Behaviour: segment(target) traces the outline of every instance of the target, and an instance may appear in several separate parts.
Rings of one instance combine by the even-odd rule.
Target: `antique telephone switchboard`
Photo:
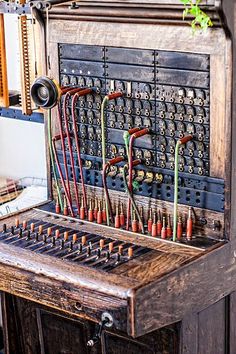
[[[81,7],[61,5],[46,10],[47,28],[46,42],[48,67],[43,76],[38,76],[31,87],[31,96],[33,104],[45,111],[48,162],[49,202],[1,221],[0,244],[0,270],[6,265],[15,270],[13,279],[9,269],[7,288],[12,294],[25,297],[25,291],[20,290],[18,283],[24,270],[24,289],[28,288],[27,298],[76,317],[100,323],[99,331],[86,343],[92,347],[99,341],[103,331],[119,331],[135,338],[179,321],[190,312],[198,312],[222,298],[223,294],[218,285],[224,277],[223,270],[232,275],[234,271],[231,217],[232,188],[231,179],[231,78],[232,44],[223,27],[217,25],[204,33],[197,33],[188,41],[191,31],[189,27],[150,23],[119,21],[87,19],[87,10],[96,5],[82,0]],[[226,281],[226,294],[234,289],[229,277]],[[101,7],[106,12],[108,5],[102,2]],[[215,290],[207,294],[207,286]],[[209,4],[210,11],[217,11]]]

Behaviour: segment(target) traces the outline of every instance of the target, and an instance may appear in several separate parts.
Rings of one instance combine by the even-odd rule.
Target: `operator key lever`
[[[113,323],[113,319],[111,315],[108,313],[103,313],[100,321],[93,337],[91,338],[93,339],[88,340],[87,345],[88,347],[92,347],[98,343],[101,337],[103,331],[105,327],[112,327]]]

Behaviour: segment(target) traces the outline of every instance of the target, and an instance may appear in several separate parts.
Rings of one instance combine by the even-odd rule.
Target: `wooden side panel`
[[[228,136],[230,136],[231,122],[231,101],[228,100],[231,90],[231,80],[232,66],[230,41],[226,40],[224,44],[224,52],[220,51],[219,55],[216,54],[211,56],[210,65],[210,74],[211,78],[210,89],[210,115],[211,113],[210,122],[210,175],[213,177],[226,178],[227,158],[229,158],[230,150],[230,141],[228,141]],[[225,75],[221,75],[223,71]],[[228,46],[225,46],[227,42]]]
[[[229,309],[227,305],[228,298],[227,297],[223,299],[204,310],[196,314],[192,314],[185,318],[183,320],[181,324],[180,354],[224,354],[228,354],[227,341],[228,343],[228,313]]]
[[[235,1],[228,0],[224,0],[222,3],[223,10],[225,15],[224,19],[229,30],[233,45],[233,52],[232,75],[232,92],[230,96],[232,107],[232,121],[231,134],[229,134],[231,141],[231,147],[232,155],[230,160],[231,162],[231,180],[230,197],[232,201],[230,211],[231,214],[229,219],[230,221],[230,227],[231,233],[230,237],[235,240],[236,230],[236,217],[235,219],[236,211],[236,202],[235,204],[236,196],[236,141],[235,137],[236,127],[236,5]]]

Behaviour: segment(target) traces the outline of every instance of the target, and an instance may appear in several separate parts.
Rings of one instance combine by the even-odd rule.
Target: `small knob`
[[[123,245],[119,245],[118,250],[118,252],[121,256],[123,252]]]
[[[18,228],[19,226],[19,218],[16,218],[15,221],[15,227]]]
[[[68,241],[69,236],[69,232],[67,231],[65,231],[64,234],[64,241]]]
[[[74,233],[72,239],[74,244],[75,242],[76,244],[77,238],[77,234]]]
[[[30,227],[32,234],[34,231],[35,227],[34,223],[31,223]]]
[[[111,253],[113,251],[114,247],[114,243],[112,242],[110,242],[109,245],[109,252]]]
[[[60,236],[60,230],[58,229],[55,230],[55,236],[57,240]]]
[[[130,247],[128,249],[128,257],[131,258],[133,257],[133,249],[134,248]]]
[[[100,248],[103,249],[105,244],[105,240],[104,239],[100,239],[100,240],[99,244],[100,242]]]

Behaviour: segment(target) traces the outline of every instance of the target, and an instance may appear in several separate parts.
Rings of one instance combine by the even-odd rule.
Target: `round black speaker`
[[[36,105],[36,106],[41,107],[45,109],[49,109],[55,106],[58,102],[60,98],[61,92],[60,88],[59,87],[56,82],[48,77],[44,76],[40,76],[42,77],[37,78],[33,84],[31,88],[31,95],[32,99]]]

